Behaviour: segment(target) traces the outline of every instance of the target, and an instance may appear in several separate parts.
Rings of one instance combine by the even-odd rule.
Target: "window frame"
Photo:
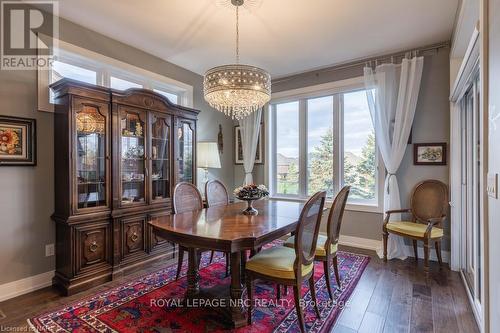
[[[184,83],[156,73],[129,64],[74,45],[60,40],[56,42],[57,47],[53,51],[55,59],[62,62],[96,72],[96,85],[110,87],[111,76],[139,84],[145,89],[151,90],[155,89],[164,91],[178,96],[179,105],[193,107],[193,86]],[[37,70],[38,98],[38,111],[54,112],[54,105],[50,101],[49,85],[51,80],[52,70],[46,70],[40,68]]]
[[[307,145],[307,100],[320,97],[333,96],[333,134],[334,156],[338,156],[332,162],[334,178],[334,193],[338,192],[344,182],[343,165],[344,152],[343,119],[343,111],[342,94],[366,89],[362,76],[351,79],[336,81],[318,85],[274,93],[269,104],[265,109],[265,116],[269,125],[266,129],[266,141],[268,145],[266,160],[269,161],[265,171],[265,179],[270,188],[270,197],[272,198],[296,201],[304,201],[308,198],[307,191],[307,158],[308,154]],[[299,195],[293,195],[276,193],[277,186],[276,167],[276,122],[276,104],[299,101]],[[385,176],[385,169],[378,149],[376,146],[376,180],[375,203],[348,201],[346,209],[352,211],[383,213],[383,187]],[[330,198],[326,200],[330,203],[334,200]]]

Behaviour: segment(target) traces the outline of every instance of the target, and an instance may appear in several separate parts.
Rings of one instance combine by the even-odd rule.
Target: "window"
[[[298,101],[276,105],[276,117],[280,119],[276,124],[276,173],[277,193],[285,195],[299,195],[299,105]]]
[[[53,64],[52,74],[51,81],[55,82],[65,77],[92,84],[97,84],[97,75],[96,71],[91,70],[80,67],[59,61],[54,61]]]
[[[351,185],[351,190],[349,195],[351,202],[359,202],[376,204],[376,196],[377,160],[376,155],[375,134],[366,96],[366,91],[362,90],[343,94],[343,162],[343,176],[344,184]]]
[[[344,185],[351,185],[351,190],[348,203],[361,210],[378,211],[380,194],[379,179],[383,177],[379,172],[384,168],[378,168],[378,155],[375,143],[375,134],[366,97],[366,90],[359,85],[344,90],[340,89],[331,92],[299,94],[297,98],[289,96],[271,103],[269,117],[270,144],[269,151],[270,158],[269,181],[272,196],[304,199],[320,190],[326,191],[329,199],[333,198],[336,192]]]
[[[134,82],[111,76],[110,83],[110,87],[114,89],[121,90],[126,90],[132,88],[142,88],[142,85]]]
[[[172,103],[190,107],[193,105],[193,87],[184,83],[163,76],[84,49],[62,41],[58,41],[59,47],[53,51],[57,59],[54,63],[50,71],[38,70],[38,110],[53,112],[53,97],[47,86],[63,78],[69,78],[91,84],[95,84],[120,90],[125,90],[131,88],[143,88],[152,90],[168,98]]]
[[[178,104],[179,96],[175,94],[171,93],[170,92],[158,89],[153,89],[153,91],[160,94],[169,99],[169,101],[175,104]]]
[[[328,197],[332,197],[334,192],[333,157],[333,96],[325,96],[327,97],[316,98],[307,100],[307,165],[308,169],[307,178],[307,195],[309,196],[318,191],[323,190],[327,191]]]

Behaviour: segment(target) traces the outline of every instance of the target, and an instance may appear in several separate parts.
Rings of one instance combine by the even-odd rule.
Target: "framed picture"
[[[414,144],[414,165],[446,165],[446,161],[447,153],[446,149],[447,145],[446,143],[421,143],[417,144]]]
[[[22,118],[0,115],[0,166],[36,166],[36,120],[34,119]]]
[[[235,164],[239,165],[243,165],[243,152],[241,134],[241,128],[238,124],[235,128],[234,136],[235,138]],[[261,126],[260,128],[255,160],[255,164],[264,164],[263,136],[264,130],[264,126],[261,122]]]

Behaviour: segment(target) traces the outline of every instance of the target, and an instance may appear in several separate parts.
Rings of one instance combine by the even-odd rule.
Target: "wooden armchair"
[[[448,189],[446,184],[436,180],[426,180],[416,185],[412,192],[411,197],[410,208],[406,209],[394,210],[386,211],[386,215],[383,226],[384,252],[384,261],[387,261],[387,245],[389,233],[412,239],[414,251],[415,259],[418,260],[417,241],[422,241],[424,244],[424,271],[429,272],[429,257],[430,247],[434,241],[437,256],[440,266],[442,265],[441,246],[441,241],[443,234],[442,224],[447,217],[448,205]],[[411,214],[411,219],[404,221],[389,221],[392,214],[402,213]]]

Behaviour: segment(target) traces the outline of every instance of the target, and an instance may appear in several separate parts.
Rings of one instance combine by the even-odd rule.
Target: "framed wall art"
[[[0,115],[0,166],[36,166],[36,120],[34,119],[13,117]]]
[[[235,164],[239,165],[243,165],[243,153],[241,135],[241,126],[237,125],[234,130],[235,143],[234,148],[235,146]],[[260,128],[255,160],[255,164],[264,164],[264,151],[263,149],[264,145],[263,138],[264,130],[264,126],[261,122],[261,126]]]
[[[414,144],[414,165],[446,165],[447,161],[446,157],[447,157],[446,143],[421,143],[417,144]]]

